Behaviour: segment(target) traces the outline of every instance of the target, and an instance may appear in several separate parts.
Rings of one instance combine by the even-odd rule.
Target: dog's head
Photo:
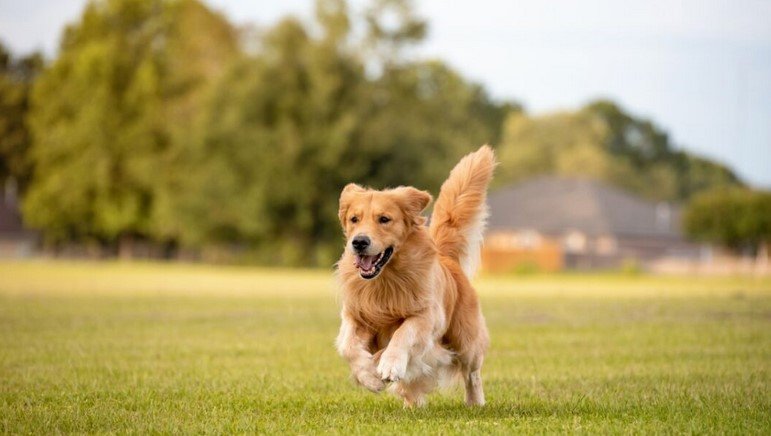
[[[401,187],[380,191],[363,188],[355,184],[349,184],[342,191],[339,204],[339,216],[346,238],[346,249],[352,256],[360,276],[365,279],[374,279],[403,244],[415,227],[425,225],[425,218],[420,214],[428,205],[432,198],[429,193],[410,187]]]

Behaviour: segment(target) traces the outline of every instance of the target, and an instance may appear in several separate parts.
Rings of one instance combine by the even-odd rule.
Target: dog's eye
[[[350,218],[350,221],[353,223],[357,223],[359,220],[357,216],[354,216]]]
[[[382,224],[385,224],[391,221],[392,220],[388,217],[386,216],[382,216],[379,218],[379,222]]]

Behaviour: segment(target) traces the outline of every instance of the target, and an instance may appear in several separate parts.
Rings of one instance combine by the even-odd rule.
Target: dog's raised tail
[[[491,180],[496,163],[494,152],[489,146],[485,145],[478,150],[463,157],[451,172],[447,180],[443,183],[431,217],[429,231],[440,253],[458,260],[468,278],[472,278],[475,274],[480,262],[482,240],[488,212],[486,202],[487,187]]]

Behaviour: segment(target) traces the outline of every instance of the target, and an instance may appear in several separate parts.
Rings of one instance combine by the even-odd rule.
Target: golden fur
[[[342,322],[337,342],[338,351],[349,362],[355,381],[377,393],[391,381],[394,390],[409,406],[425,404],[425,395],[436,387],[440,380],[458,372],[462,373],[465,383],[467,405],[483,405],[484,399],[480,371],[489,339],[476,294],[468,278],[473,275],[486,214],[486,191],[496,164],[492,148],[484,146],[460,160],[443,185],[428,228],[421,214],[431,201],[431,194],[411,187],[406,187],[377,191],[350,184],[344,188],[340,198],[339,217],[346,236],[346,248],[338,264],[338,273],[343,292]],[[393,254],[374,278],[366,280],[358,265],[362,257],[371,258],[383,255],[390,246]],[[366,236],[371,243],[365,252],[356,252],[351,245],[355,236]]]

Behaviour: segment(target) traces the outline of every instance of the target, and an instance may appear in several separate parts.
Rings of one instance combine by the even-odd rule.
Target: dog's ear
[[[350,204],[351,198],[353,194],[358,193],[364,192],[366,190],[364,188],[354,183],[350,183],[344,187],[341,193],[339,201],[339,208],[338,215],[342,226],[345,227],[345,220],[348,208]]]
[[[413,224],[421,225],[425,224],[426,220],[421,214],[432,201],[432,197],[430,193],[411,187],[399,187],[393,190],[399,196],[403,210]]]

